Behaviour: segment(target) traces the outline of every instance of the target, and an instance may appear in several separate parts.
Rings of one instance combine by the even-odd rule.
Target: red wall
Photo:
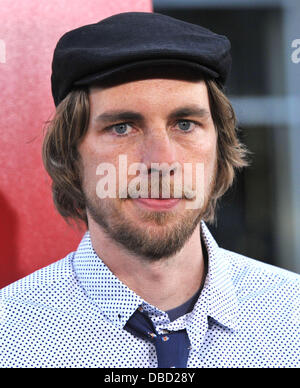
[[[90,24],[117,13],[131,11],[152,11],[151,0],[116,0],[112,1],[102,0],[26,0],[20,1],[0,0],[0,159],[0,288],[26,275],[63,257],[77,247],[83,233],[69,227],[57,213],[53,206],[50,187],[51,182],[42,165],[41,150],[44,123],[55,111],[52,99],[50,85],[51,65],[53,51],[58,39],[67,31],[85,24]]]

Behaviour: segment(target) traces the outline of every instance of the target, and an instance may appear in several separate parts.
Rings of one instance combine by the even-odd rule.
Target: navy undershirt
[[[168,315],[171,322],[184,315],[192,311],[196,302],[197,302],[203,287],[202,283],[201,286],[197,292],[187,301],[181,305],[173,309],[166,311]],[[207,271],[208,263],[208,258],[207,251],[205,245],[201,238],[202,249],[203,253],[203,257],[205,265],[205,275],[204,279],[205,279]]]

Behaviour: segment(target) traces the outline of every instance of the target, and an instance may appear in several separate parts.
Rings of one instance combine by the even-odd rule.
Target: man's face
[[[202,81],[193,82],[173,79],[144,79],[107,88],[90,88],[90,118],[88,131],[78,147],[82,165],[82,185],[86,200],[88,219],[97,223],[105,232],[111,238],[132,254],[152,261],[172,256],[181,249],[197,227],[208,204],[215,180],[217,135],[211,115],[206,84]],[[162,199],[157,206],[150,201],[131,198],[119,198],[119,186],[123,184],[119,180],[119,155],[126,155],[128,168],[134,163],[141,163],[147,167],[146,179],[149,184],[149,198],[151,186],[151,163],[166,163],[170,166],[177,161],[184,169],[184,163],[188,163],[192,169],[192,188],[196,189],[196,164],[202,164],[204,168],[203,179],[204,203],[201,208],[187,209],[187,203],[193,200],[183,197],[175,203]],[[100,198],[95,191],[100,177],[96,173],[97,167],[102,163],[109,163],[116,168],[116,198]],[[171,174],[170,178],[171,198],[175,176]],[[127,186],[137,175],[127,175]]]

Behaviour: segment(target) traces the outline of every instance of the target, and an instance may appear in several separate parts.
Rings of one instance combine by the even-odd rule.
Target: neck
[[[127,250],[123,249],[107,236],[99,225],[92,221],[88,224],[93,248],[114,275],[122,282],[147,302],[164,311],[170,310],[182,304],[194,295],[198,290],[203,282],[204,272],[204,262],[200,236],[199,225],[195,230],[180,252],[172,257],[154,262],[144,260],[129,253]]]

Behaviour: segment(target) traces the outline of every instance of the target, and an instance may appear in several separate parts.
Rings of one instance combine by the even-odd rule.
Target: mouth
[[[172,209],[178,205],[181,199],[179,198],[170,199],[170,198],[165,199],[161,198],[162,199],[144,198],[136,198],[138,199],[134,199],[134,200],[138,206],[152,210],[161,211],[166,211]]]

